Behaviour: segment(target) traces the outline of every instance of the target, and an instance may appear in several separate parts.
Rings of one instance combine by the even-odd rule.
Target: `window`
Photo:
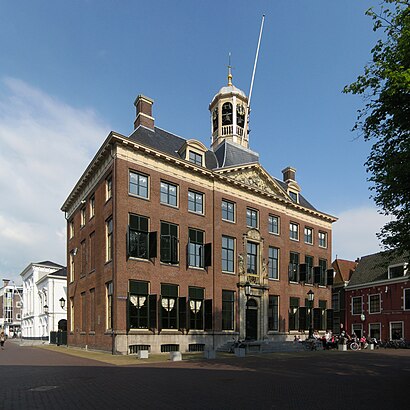
[[[90,331],[95,331],[95,289],[93,288],[94,289],[90,289]]]
[[[203,194],[189,190],[188,193],[188,210],[196,213],[203,214],[204,209],[203,206]]]
[[[82,292],[80,296],[81,304],[81,331],[84,332],[87,330],[87,326],[86,313],[87,313],[86,308],[86,292]]]
[[[293,191],[289,191],[289,195],[293,202],[299,203],[298,202],[298,193]]]
[[[268,330],[273,331],[279,331],[279,296],[273,295],[269,295],[268,316]]]
[[[81,269],[80,276],[84,276],[86,273],[87,260],[86,259],[86,242],[84,239],[81,243],[80,247],[81,253],[80,255],[81,259]]]
[[[318,284],[322,286],[325,286],[326,284],[326,278],[327,264],[327,260],[321,259],[319,259],[320,274],[320,278]]]
[[[89,237],[89,267],[90,271],[96,270],[95,269],[95,260],[96,252],[95,245],[96,247],[95,236],[95,232],[92,232]]]
[[[297,330],[298,328],[298,320],[299,298],[295,297],[290,297],[289,312],[289,330]]]
[[[407,264],[398,264],[396,265],[392,265],[388,267],[388,278],[390,279],[402,277],[406,275],[407,271]]]
[[[229,125],[233,124],[233,113],[232,104],[229,102],[227,102],[223,104],[222,109],[222,126]]]
[[[188,291],[189,297],[189,319],[190,329],[199,330],[204,330],[204,289],[196,287],[189,287]]]
[[[274,247],[269,247],[269,257],[268,272],[269,278],[274,279],[279,279],[279,273],[278,269],[279,265],[279,249]]]
[[[160,188],[160,201],[162,204],[166,204],[172,206],[177,206],[177,185],[176,185],[166,182],[161,181]]]
[[[90,197],[89,204],[89,217],[90,219],[94,217],[95,215],[95,197],[94,195]]]
[[[327,301],[325,300],[319,300],[318,307],[317,309],[314,309],[314,328],[320,330],[326,330],[325,316],[325,312],[327,307]]]
[[[113,299],[113,283],[109,281],[106,285],[106,328],[108,329],[112,329],[113,325],[112,319]]]
[[[242,104],[238,104],[236,108],[237,118],[237,125],[241,127],[244,127],[245,119],[245,109],[243,105]]]
[[[234,304],[235,292],[227,290],[222,290],[222,330],[234,330]]]
[[[227,221],[234,222],[235,220],[235,204],[232,202],[224,200],[222,200],[222,219]]]
[[[204,267],[203,259],[204,231],[202,231],[190,228],[189,231],[188,254],[188,262],[189,266],[194,267]]]
[[[160,261],[164,263],[178,264],[179,260],[178,255],[178,226],[174,224],[166,222],[161,221],[161,227],[160,250]]]
[[[313,244],[313,229],[308,227],[305,227],[304,230],[304,242],[308,244]]]
[[[113,254],[113,222],[112,218],[111,218],[106,221],[106,261],[108,261],[112,260]]]
[[[312,256],[307,255],[305,256],[306,272],[306,283],[311,284],[313,284],[313,268],[314,260]]]
[[[406,288],[408,289],[404,289],[404,298],[403,296],[404,304],[404,310],[410,310],[410,288]]]
[[[332,296],[332,309],[335,311],[339,311],[340,309],[340,297],[339,293],[333,293]]]
[[[81,209],[80,214],[80,223],[81,227],[85,226],[86,222],[86,209],[85,207]]]
[[[258,244],[251,242],[247,241],[247,273],[256,275],[257,273],[258,275]]]
[[[235,242],[234,238],[226,236],[222,236],[222,271],[227,272],[233,273],[234,271],[234,248]]]
[[[356,337],[361,338],[361,337],[363,333],[363,326],[360,322],[360,324],[353,324],[352,327],[352,334],[356,335]]]
[[[105,186],[106,188],[106,201],[108,201],[111,197],[112,199],[112,176],[108,176],[110,177],[107,177]]]
[[[70,239],[74,237],[74,222],[72,219],[69,223],[69,237]]]
[[[352,297],[352,314],[354,315],[358,315],[362,314],[362,297],[360,296],[356,297]]]
[[[319,247],[326,248],[327,248],[327,234],[328,233],[319,231],[318,236],[319,243]]]
[[[218,128],[219,124],[218,118],[219,120],[218,109],[219,108],[215,108],[212,112],[212,116],[213,132],[215,132]]]
[[[295,252],[290,252],[289,272],[289,281],[294,282],[298,282],[299,270],[299,254]]]
[[[69,256],[70,262],[70,282],[73,282],[75,278],[75,269],[74,256],[74,251],[71,251]]]
[[[258,228],[258,211],[253,209],[247,208],[246,213],[247,222],[247,226],[253,228]]]
[[[390,322],[390,338],[391,340],[395,340],[402,339],[403,337],[403,322]]]
[[[202,166],[202,161],[203,157],[202,155],[190,150],[189,151],[189,162],[193,163],[196,165]]]
[[[380,340],[381,336],[381,324],[379,323],[370,323],[369,326],[369,337],[372,338],[379,340]]]
[[[129,247],[128,252],[129,256],[142,259],[149,259],[149,251],[148,247],[149,243],[148,224],[148,218],[143,216],[130,214],[129,217]]]
[[[129,193],[143,198],[148,198],[148,176],[138,173],[130,171],[129,176]]]
[[[178,329],[178,286],[169,284],[161,284],[161,329]]]
[[[380,294],[375,294],[373,295],[369,295],[369,313],[380,313],[381,309],[381,301]]]
[[[128,303],[129,325],[129,329],[147,329],[149,326],[149,311],[148,282],[143,281],[129,280],[129,299]]]
[[[290,239],[295,240],[299,240],[299,225],[291,222],[290,225]]]
[[[268,227],[269,233],[275,234],[278,235],[279,233],[279,217],[277,216],[269,215],[268,220]]]

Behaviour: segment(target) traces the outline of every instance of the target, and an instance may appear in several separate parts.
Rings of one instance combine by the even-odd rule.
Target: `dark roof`
[[[336,275],[334,280],[335,284],[337,283],[341,283],[348,282],[357,266],[357,262],[348,260],[345,260],[337,258],[332,264],[332,266],[336,271]]]
[[[56,271],[51,274],[51,275],[56,276],[67,277],[67,269],[68,268],[64,267],[63,268]]]
[[[62,267],[64,266],[50,261],[44,261],[40,262],[34,263],[40,265],[44,265],[52,267],[64,268]]]
[[[168,154],[177,158],[182,158],[178,152],[182,146],[186,143],[185,139],[169,132],[156,127],[152,130],[139,126],[129,137],[129,139],[155,149],[164,153]],[[217,161],[214,152],[209,150],[205,154],[205,166],[209,169],[213,169],[217,167]]]
[[[218,161],[218,166],[221,168],[242,164],[259,163],[259,154],[256,153],[239,145],[225,140],[218,146],[215,152],[216,157]]]
[[[390,251],[386,251],[362,257],[358,262],[358,264],[349,282],[349,286],[374,282],[388,279],[388,267],[391,265],[403,263],[409,261],[409,255],[398,255]]]
[[[317,210],[303,195],[299,193],[299,204],[304,207],[309,209],[317,211]],[[286,183],[276,178],[274,178],[275,180],[284,190],[286,193],[288,188]]]

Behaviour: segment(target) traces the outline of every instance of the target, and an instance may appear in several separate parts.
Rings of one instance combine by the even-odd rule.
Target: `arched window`
[[[218,112],[218,108],[215,108],[212,112],[212,117],[213,131],[216,131],[218,129],[219,117]]]
[[[245,119],[245,110],[243,105],[239,104],[238,106],[237,104],[237,125],[243,128],[244,127]]]
[[[222,124],[223,126],[227,125],[231,125],[233,122],[232,113],[233,115],[232,104],[229,102],[227,102],[223,104],[222,109]]]

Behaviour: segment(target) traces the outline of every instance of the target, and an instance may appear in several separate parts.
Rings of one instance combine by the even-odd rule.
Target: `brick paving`
[[[77,352],[63,347],[51,349],[22,346],[7,340],[4,350],[0,351],[0,409],[153,409],[316,409],[376,409],[400,407],[407,407],[407,389],[410,372],[410,350],[389,350],[346,352],[328,351],[274,354],[249,356],[245,358],[223,357],[211,361],[195,360],[171,362],[163,358],[155,362],[142,362],[132,357],[119,357],[103,354],[96,356],[89,352],[89,357],[98,357],[98,361],[86,357],[88,352]]]

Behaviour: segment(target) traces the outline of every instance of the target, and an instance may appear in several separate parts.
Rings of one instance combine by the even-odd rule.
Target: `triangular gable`
[[[265,193],[288,199],[287,195],[274,179],[274,178],[267,173],[259,163],[250,164],[230,167],[214,170],[214,172],[225,177],[255,189],[257,189]]]

